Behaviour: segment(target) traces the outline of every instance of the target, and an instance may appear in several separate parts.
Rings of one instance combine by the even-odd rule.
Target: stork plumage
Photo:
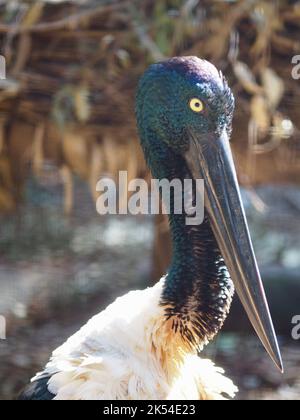
[[[211,361],[201,359],[198,354],[208,342],[213,339],[223,325],[230,308],[235,285],[238,294],[255,329],[266,349],[277,365],[282,369],[281,357],[248,231],[229,143],[234,107],[234,98],[224,78],[212,64],[194,57],[181,57],[150,66],[140,81],[136,104],[136,113],[141,143],[148,165],[156,179],[205,179],[205,215],[203,224],[191,226],[185,223],[186,214],[171,213],[169,217],[173,241],[173,260],[167,275],[153,287],[140,291],[133,291],[118,299],[98,315],[54,352],[44,371],[37,374],[20,399],[45,399],[71,400],[102,399],[192,399],[208,400],[234,397],[237,389]]]

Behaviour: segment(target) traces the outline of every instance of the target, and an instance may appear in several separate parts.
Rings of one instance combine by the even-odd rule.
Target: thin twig
[[[67,29],[72,30],[76,28],[85,20],[93,18],[102,14],[113,12],[119,9],[127,6],[131,2],[127,1],[122,2],[104,6],[99,6],[95,8],[77,13],[61,19],[57,21],[53,22],[45,23],[41,23],[31,26],[21,26],[15,27],[15,25],[0,24],[0,33],[4,33],[14,31],[14,36],[25,32],[38,33],[54,31],[63,29]]]

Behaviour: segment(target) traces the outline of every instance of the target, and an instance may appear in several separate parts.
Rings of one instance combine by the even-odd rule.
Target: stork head
[[[169,158],[164,164],[169,166],[175,163],[176,157],[183,158],[193,179],[204,179],[205,187],[205,206],[213,232],[238,294],[252,324],[267,351],[278,367],[282,370],[282,361],[265,294],[252,245],[242,202],[229,142],[234,108],[234,98],[224,77],[212,64],[195,57],[180,57],[150,66],[141,80],[138,90],[136,112],[141,141],[147,160],[153,172],[157,173],[158,161],[163,163],[162,154]],[[169,157],[173,155],[174,163]]]
[[[225,129],[228,133],[231,129],[232,119],[234,108],[234,98],[224,78],[211,63],[194,57],[184,57],[182,58],[174,58],[163,63],[152,65],[145,74],[140,83],[137,100],[137,116],[140,129],[150,131],[177,153],[184,153],[189,149],[190,143],[189,131],[193,131],[204,138],[208,135],[214,135],[219,136]],[[146,141],[150,136],[142,136],[142,141]]]

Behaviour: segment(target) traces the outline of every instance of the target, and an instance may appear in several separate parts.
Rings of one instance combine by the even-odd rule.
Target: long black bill
[[[185,157],[194,179],[204,179],[205,187],[205,206],[208,213],[213,231],[230,274],[240,299],[256,332],[267,351],[279,369],[283,372],[282,360],[267,301],[253,249],[242,201],[236,173],[227,133],[225,130],[221,136],[211,135],[204,140],[199,138],[195,133],[191,132],[190,148]]]

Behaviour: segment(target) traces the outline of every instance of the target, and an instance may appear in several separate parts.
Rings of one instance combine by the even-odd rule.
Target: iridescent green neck
[[[166,308],[167,317],[174,319],[174,328],[179,330],[186,339],[194,344],[199,343],[203,344],[212,339],[222,326],[230,309],[233,293],[233,286],[218,247],[207,215],[203,223],[198,226],[190,226],[185,224],[187,215],[183,211],[182,215],[171,213],[169,219],[173,245],[173,256],[171,265],[166,276],[165,286],[161,302]],[[165,178],[169,180],[178,179],[192,179],[183,157],[176,154],[150,131],[146,142],[143,143],[145,155],[152,172],[153,177],[160,180]],[[171,197],[171,208],[172,210],[173,197]]]

